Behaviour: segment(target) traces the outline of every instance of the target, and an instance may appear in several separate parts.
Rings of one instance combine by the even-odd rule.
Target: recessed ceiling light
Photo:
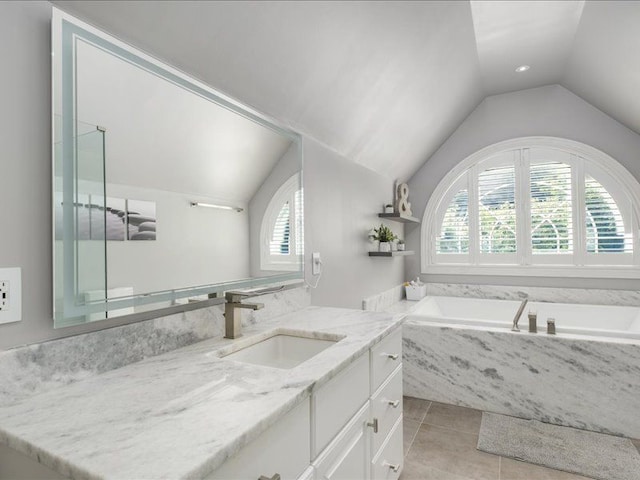
[[[521,65],[515,69],[516,72],[521,73],[526,71],[530,69],[530,66],[528,65]]]

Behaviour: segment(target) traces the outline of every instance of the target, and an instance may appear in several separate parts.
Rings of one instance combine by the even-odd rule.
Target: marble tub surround
[[[319,307],[310,307],[305,309],[247,327],[243,338],[236,340],[213,338],[42,393],[0,409],[0,441],[63,474],[77,479],[124,478],[200,478],[207,475],[310,395],[312,389],[321,386],[400,325],[401,315]],[[277,329],[289,329],[314,335],[337,335],[345,338],[298,366],[285,371],[218,358],[219,351],[252,335],[268,335]]]
[[[638,400],[640,396],[640,344],[629,340],[587,340],[567,335],[550,337],[544,334],[517,333],[493,329],[430,325],[408,318],[403,327],[404,391],[406,395],[498,413],[599,432],[636,438],[640,437],[640,417],[638,413]]]
[[[585,304],[632,306],[640,306],[640,290],[619,290],[597,289],[563,288],[530,287],[462,284],[434,283],[427,283],[427,295],[434,296],[445,296],[498,299],[503,300],[522,300],[527,298],[531,301]]]
[[[402,301],[405,297],[405,290],[403,285],[399,285],[375,295],[364,299],[362,302],[362,309],[372,311],[386,311],[395,304]]]
[[[12,349],[0,352],[0,406],[10,404],[31,395],[111,370],[214,337],[221,337],[224,333],[224,305],[217,305],[80,335]],[[289,312],[297,311],[310,305],[310,295],[306,286],[261,296],[260,301],[266,307],[257,312],[243,310],[243,322],[245,326],[254,325]]]

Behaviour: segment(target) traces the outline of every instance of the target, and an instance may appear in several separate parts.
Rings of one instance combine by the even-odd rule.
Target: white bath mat
[[[571,428],[552,425],[533,420],[528,420],[484,412],[477,446],[479,450],[555,469],[603,480],[638,480],[640,476],[640,454],[629,439]]]

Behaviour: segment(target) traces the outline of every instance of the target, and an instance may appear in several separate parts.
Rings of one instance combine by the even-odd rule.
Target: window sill
[[[481,275],[531,277],[553,277],[576,278],[631,279],[640,279],[640,268],[635,266],[631,267],[589,266],[560,266],[554,267],[546,265],[526,266],[500,265],[481,265],[440,264],[436,265],[428,265],[422,274]]]

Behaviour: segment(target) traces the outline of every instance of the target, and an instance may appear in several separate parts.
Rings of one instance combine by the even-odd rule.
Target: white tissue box
[[[426,283],[421,285],[412,286],[412,285],[405,286],[407,300],[416,301],[420,300],[426,296],[427,287]]]

